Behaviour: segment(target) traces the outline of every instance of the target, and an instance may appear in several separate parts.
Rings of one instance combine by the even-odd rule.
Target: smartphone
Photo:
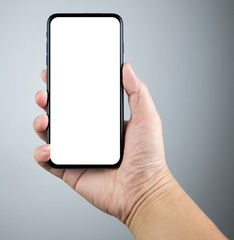
[[[120,166],[123,157],[124,135],[124,124],[122,73],[123,57],[123,21],[119,15],[110,13],[101,14],[97,13],[59,13],[49,16],[47,23],[47,87],[48,95],[47,112],[49,119],[49,123],[47,131],[47,143],[51,145],[50,159],[48,163],[55,168],[115,168]]]

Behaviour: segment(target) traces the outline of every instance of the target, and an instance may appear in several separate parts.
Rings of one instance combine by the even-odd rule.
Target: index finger
[[[47,72],[45,68],[41,73],[41,77],[44,82],[47,83]]]

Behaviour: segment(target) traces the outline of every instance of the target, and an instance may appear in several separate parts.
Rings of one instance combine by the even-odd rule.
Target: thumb
[[[136,75],[130,63],[125,63],[123,67],[123,85],[128,97],[131,113],[131,118],[140,120],[144,117],[149,117],[158,116],[158,114],[152,98],[146,86]]]

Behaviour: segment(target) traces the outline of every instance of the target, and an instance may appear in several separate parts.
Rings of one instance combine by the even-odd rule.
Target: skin
[[[212,236],[216,239],[226,239],[217,228],[189,197],[180,186],[171,173],[166,163],[165,157],[161,119],[156,109],[148,89],[144,83],[137,77],[129,63],[125,63],[123,67],[123,84],[128,97],[131,114],[129,121],[125,121],[125,143],[123,160],[121,166],[117,169],[52,169],[47,162],[50,158],[50,145],[47,144],[37,147],[34,152],[34,156],[38,164],[54,175],[60,178],[92,204],[101,210],[116,217],[129,227],[136,239],[171,239],[207,239]],[[46,130],[48,123],[48,116],[45,114],[36,118],[33,123],[34,130],[41,139],[46,141]],[[35,95],[35,100],[39,107],[46,110],[47,94],[46,90],[41,90]],[[44,70],[41,75],[42,79],[46,84],[46,71]]]

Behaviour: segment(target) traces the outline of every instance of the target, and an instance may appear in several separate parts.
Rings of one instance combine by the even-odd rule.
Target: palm
[[[156,122],[153,118],[151,121],[155,121],[155,125],[149,128],[148,123],[144,120],[136,124],[131,119],[126,126],[125,145],[125,150],[122,165],[117,169],[65,169],[62,177],[65,181],[90,202],[101,210],[117,217],[123,221],[125,221],[134,204],[147,189],[144,183],[152,178],[162,164],[163,160],[163,152],[161,152],[158,159],[153,157],[158,150],[156,145],[152,145],[152,142],[157,142],[156,135]],[[141,136],[146,135],[147,140]],[[145,154],[148,152],[148,156]],[[148,183],[147,187],[150,187]],[[159,136],[161,138],[160,133]]]

